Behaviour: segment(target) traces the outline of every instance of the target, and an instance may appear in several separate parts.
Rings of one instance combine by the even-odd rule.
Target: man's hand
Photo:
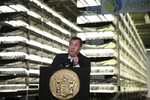
[[[74,65],[77,65],[79,61],[79,59],[77,55],[74,56],[74,62],[73,60]]]

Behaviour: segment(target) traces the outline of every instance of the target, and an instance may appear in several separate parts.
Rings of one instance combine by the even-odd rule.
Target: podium
[[[50,67],[41,67],[40,70],[39,95],[39,100],[74,100],[89,100],[89,87],[90,73],[89,68],[85,67]]]

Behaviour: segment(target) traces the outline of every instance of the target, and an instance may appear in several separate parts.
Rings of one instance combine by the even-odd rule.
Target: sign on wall
[[[111,14],[109,13],[114,14],[123,13],[138,12],[145,12],[150,11],[150,0],[101,0],[101,4],[102,6],[101,10],[102,14]]]

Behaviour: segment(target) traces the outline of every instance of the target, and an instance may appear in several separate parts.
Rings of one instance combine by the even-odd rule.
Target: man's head
[[[77,37],[72,37],[69,42],[69,46],[68,49],[69,55],[73,57],[77,56],[82,47],[82,42],[81,38]]]

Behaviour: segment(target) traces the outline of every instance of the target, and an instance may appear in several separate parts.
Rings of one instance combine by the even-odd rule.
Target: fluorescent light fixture
[[[15,12],[15,10],[7,6],[0,6],[0,12],[4,13],[7,12]]]
[[[25,91],[27,90],[27,88],[26,84],[2,84],[4,85],[0,85],[1,90],[0,91],[4,93],[8,92],[12,92]]]
[[[1,72],[5,71],[10,72],[10,73],[14,71],[22,71],[27,72],[27,69],[23,68],[1,68],[0,71],[3,71]]]
[[[77,3],[77,7],[80,8],[85,7],[96,6],[100,6],[100,0],[78,0]]]
[[[0,52],[0,56],[4,59],[17,59],[24,58],[24,60],[27,55],[26,53],[20,52]]]
[[[98,15],[102,21],[107,21],[107,20],[104,15]]]
[[[28,11],[27,14],[30,14],[28,15],[32,16],[36,18],[40,18],[38,19],[42,18],[40,15],[32,11]]]
[[[40,74],[39,70],[35,69],[29,69],[29,71],[28,72],[32,74],[32,73],[40,75],[38,74]]]
[[[29,11],[25,6],[18,4],[15,5],[13,4],[14,5],[10,4],[12,5],[0,6],[0,11],[3,12],[16,12],[19,11],[17,12],[24,11]]]
[[[22,10],[20,11],[29,11],[26,7],[20,4],[16,4],[16,6],[20,9]]]
[[[150,52],[150,48],[145,50],[148,52]]]
[[[26,38],[19,36],[9,36],[5,37],[0,37],[0,42],[9,43],[15,43],[22,42],[26,42],[28,40]]]
[[[11,57],[19,56],[23,56],[21,55],[26,56],[28,54],[21,52],[0,52],[0,55],[1,57],[6,56],[13,56]]]
[[[85,7],[89,6],[87,2],[84,1],[86,0],[78,0],[77,3],[77,7]]]
[[[28,74],[28,70],[24,68],[1,68],[0,70],[1,74],[8,75],[23,75],[27,76]]]
[[[105,17],[107,21],[114,21],[114,16],[111,14],[104,14],[103,16]]]
[[[87,22],[88,18],[87,20],[86,17],[82,16],[78,16],[77,18],[77,22],[78,24]]]
[[[11,25],[15,27],[22,26],[28,26],[28,24],[21,20],[13,20],[11,21],[3,21],[6,23]]]
[[[38,42],[33,40],[29,40],[27,43],[34,46],[41,48],[42,46],[42,44]]]
[[[87,17],[85,18],[91,22],[98,22],[103,21],[97,16],[99,15],[90,15],[88,16],[89,15],[83,17]]]
[[[18,4],[14,5],[8,5],[9,7],[15,10],[15,12],[19,11],[17,12],[24,11],[28,11],[28,9],[22,5]]]
[[[93,6],[100,5],[100,0],[99,1],[93,0],[85,0],[88,4],[89,6]]]
[[[113,16],[109,14],[105,15],[97,14],[90,14],[86,15],[79,15],[77,18],[77,24],[91,23],[100,22],[109,22],[107,21],[111,22],[109,21],[114,21],[114,17]]]

